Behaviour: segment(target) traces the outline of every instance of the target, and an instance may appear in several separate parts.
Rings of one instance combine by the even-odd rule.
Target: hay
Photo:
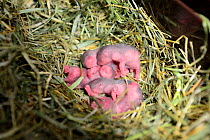
[[[188,51],[193,52],[193,44],[188,42],[188,37],[182,36],[176,40],[172,40],[171,36],[161,31],[146,13],[142,7],[138,7],[134,1],[116,0],[98,1],[100,0],[90,1],[84,0],[78,1],[56,0],[40,0],[36,2],[32,0],[15,1],[1,0],[1,21],[0,73],[0,139],[44,138],[53,139],[119,139],[126,138],[127,140],[138,139],[207,139],[210,134],[209,115],[209,94],[210,90],[209,71],[203,71],[201,67],[197,63],[206,54],[206,41],[202,47],[204,53],[199,59],[189,63],[188,56]],[[144,94],[144,100],[141,105],[134,110],[123,113],[124,117],[117,120],[110,119],[111,115],[101,111],[100,109],[93,110],[86,102],[88,97],[83,89],[75,89],[66,86],[64,82],[63,65],[70,65],[81,66],[80,61],[80,56],[86,49],[94,49],[100,46],[118,43],[125,43],[136,46],[139,50],[141,54],[141,80],[138,82]],[[205,19],[206,31],[208,36],[209,28],[209,20]],[[126,79],[134,80],[131,75],[127,74]],[[179,45],[184,46],[185,50],[179,49]],[[185,42],[183,45],[181,41]]]

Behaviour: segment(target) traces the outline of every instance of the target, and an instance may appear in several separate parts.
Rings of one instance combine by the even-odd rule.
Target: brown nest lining
[[[59,1],[55,1],[49,0],[12,2],[6,0],[0,3],[2,4],[1,20],[0,75],[0,126],[0,138],[15,139],[34,137],[57,139],[64,139],[93,138],[100,139],[104,138],[115,139],[119,138],[134,139],[138,138],[159,139],[198,138],[196,139],[207,138],[209,134],[209,94],[210,90],[209,73],[200,74],[201,66],[195,64],[202,59],[206,51],[206,43],[202,46],[203,54],[200,58],[191,63],[188,59],[188,51],[193,52],[193,44],[190,44],[187,37],[182,36],[176,40],[171,40],[171,36],[161,31],[146,13],[142,7],[138,7],[134,1],[126,1],[122,0],[110,1],[74,1],[70,2],[65,0]],[[126,43],[135,46],[141,52],[141,71],[139,84],[144,94],[144,100],[142,104],[134,110],[123,113],[126,117],[115,120],[110,119],[110,114],[90,108],[86,101],[88,97],[83,89],[74,89],[67,87],[63,80],[65,76],[63,73],[63,65],[70,65],[80,66],[80,57],[87,49],[94,49],[107,44]],[[125,79],[134,80],[131,75],[127,75]],[[178,45],[182,45],[185,49],[178,48]],[[205,23],[209,24],[209,20],[205,18]],[[180,44],[182,40],[185,44]]]

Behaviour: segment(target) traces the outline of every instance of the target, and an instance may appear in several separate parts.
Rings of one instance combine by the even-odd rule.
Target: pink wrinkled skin
[[[116,114],[121,113],[134,109],[136,106],[141,104],[142,98],[142,92],[138,84],[138,83],[127,80],[113,80],[116,78],[123,77],[130,72],[134,72],[136,80],[139,80],[140,68],[140,53],[135,47],[124,44],[118,44],[114,45],[109,45],[93,50],[89,50],[84,53],[81,58],[81,62],[85,68],[80,69],[79,67],[73,66],[64,66],[64,73],[67,73],[69,75],[64,79],[69,87],[71,85],[75,82],[81,77],[84,77],[80,84],[75,88],[85,88],[85,89],[89,96],[97,97],[95,101],[91,103],[88,99],[88,102],[92,108],[98,108],[99,105],[105,111],[110,110],[112,114]],[[112,117],[114,118],[118,118],[122,116]],[[103,92],[106,96],[102,96]]]
[[[99,47],[98,49],[92,50],[88,50],[82,55],[81,60],[82,63],[84,67],[89,68],[91,68],[97,66],[97,61],[96,56],[99,50]]]
[[[101,106],[104,111],[106,111],[110,109],[111,111],[114,105],[114,102],[111,97],[98,97],[96,100],[100,106]],[[92,108],[98,108],[98,106],[96,102],[92,102],[91,105]]]
[[[92,50],[88,50],[82,55],[81,59],[83,66],[87,68],[91,68],[99,66],[98,64],[97,66],[97,54],[100,49],[99,47],[98,49]],[[119,64],[116,64],[119,62],[114,63],[116,62],[109,61],[111,62],[104,65],[102,65],[102,67],[105,66],[107,67],[107,65],[111,67],[114,71],[114,73],[115,77],[112,78],[119,78],[121,76],[121,72],[119,68]],[[112,75],[112,70],[110,70],[110,73],[103,73],[103,72],[101,73],[102,77],[109,78],[112,76],[107,77],[107,75]],[[129,73],[129,70],[126,68],[125,67],[124,74],[125,75]],[[108,69],[106,69],[106,72],[108,72]],[[100,69],[103,70],[103,69],[104,68]]]
[[[97,97],[100,96],[101,93],[104,93],[111,96],[114,101],[116,101],[117,97],[119,96],[126,90],[127,86],[125,80],[116,80],[105,78],[100,78],[96,79],[92,81],[88,84],[85,86],[85,90],[86,90],[89,96]]]
[[[118,65],[113,62],[111,62],[107,64],[108,66],[113,67],[111,68],[115,71],[114,72],[115,77],[113,78],[119,78],[121,75],[121,73]],[[126,74],[130,73],[129,72],[127,68]],[[106,66],[105,64],[104,66]],[[107,78],[106,76],[105,78]],[[103,75],[103,77],[104,77],[104,76]]]
[[[103,65],[108,64],[111,62],[117,62],[119,63],[119,67],[121,74],[122,78],[123,77],[128,73],[128,68],[130,71],[131,72],[135,72],[135,76],[136,80],[139,80],[140,66],[140,54],[138,50],[133,46],[131,46],[124,44],[118,44],[114,45],[107,45],[102,47],[98,50],[97,57],[97,64],[99,65]]]
[[[71,66],[65,65],[64,68],[64,73],[68,73],[67,79],[66,77],[64,80],[64,81],[68,82],[67,85],[70,86],[75,82],[76,82],[76,80],[82,76],[84,77],[80,84],[75,88],[85,88],[83,87],[89,83],[89,82],[93,80],[102,77],[98,74],[100,73],[95,73],[95,74],[91,76],[93,77],[88,78],[88,73],[87,69],[83,68],[82,67],[82,72],[79,67],[73,66],[69,67]]]
[[[104,77],[107,78],[114,78],[115,76],[114,70],[113,70],[111,66],[105,65],[101,67],[102,66],[96,66],[90,69],[82,68],[82,73],[80,69],[80,68],[75,66],[71,66],[65,65],[64,68],[64,73],[68,73],[68,77],[63,80],[66,81],[68,86],[71,86],[76,80],[82,76],[84,77],[80,84],[75,88],[82,88],[90,82],[98,78]]]
[[[79,67],[74,66],[68,67],[70,66],[66,65],[64,67],[64,73],[68,73],[68,76],[63,80],[69,83],[67,84],[71,84],[70,85],[74,83],[81,75],[81,72]]]
[[[118,102],[114,108],[114,113],[120,113],[128,111],[130,108],[130,110],[134,109],[138,104],[139,106],[142,100],[142,92],[139,86],[136,82],[131,82],[128,86],[128,91],[124,97]]]
[[[126,94],[118,101],[120,102],[116,102],[109,97],[98,97],[96,100],[100,106],[101,106],[104,111],[111,110],[112,113],[115,114],[126,112],[126,111],[134,109],[137,106],[141,104],[142,98],[142,92],[140,88],[136,82],[133,82],[129,81],[128,90]],[[92,108],[96,108],[99,106],[94,102],[92,102],[91,106]],[[118,116],[117,117],[113,117],[113,118],[117,118],[122,116]]]
[[[115,73],[112,67],[108,65],[103,65],[105,66],[95,66],[89,69],[87,69],[88,73],[88,76],[89,78],[94,76],[96,74],[94,73],[99,73],[100,76],[106,78],[110,78],[111,79],[115,78]]]

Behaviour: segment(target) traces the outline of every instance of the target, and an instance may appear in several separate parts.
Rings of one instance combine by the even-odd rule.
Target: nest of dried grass
[[[208,71],[201,71],[201,67],[196,63],[205,56],[206,48],[206,41],[202,47],[204,53],[199,59],[189,62],[188,57],[188,51],[193,51],[193,44],[190,45],[187,37],[182,36],[176,40],[172,40],[171,36],[161,31],[146,13],[142,7],[138,7],[134,1],[116,0],[96,1],[78,0],[72,1],[62,0],[58,1],[48,0],[40,0],[36,2],[32,0],[18,1],[1,0],[0,36],[1,40],[0,55],[0,115],[0,139],[20,139],[24,138],[37,139],[43,138],[54,139],[89,139],[93,138],[98,139],[117,139],[126,138],[127,140],[138,139],[199,139],[208,138],[210,126],[209,123],[209,101],[210,83]],[[134,110],[123,113],[126,116],[116,120],[111,119],[110,114],[90,108],[86,101],[88,97],[83,89],[74,89],[67,87],[63,80],[64,76],[63,71],[63,65],[73,65],[80,66],[80,56],[86,49],[93,49],[107,44],[125,43],[136,46],[139,50],[141,54],[141,81],[138,82],[143,92],[144,100],[142,104]],[[131,75],[126,75],[127,79],[134,80]],[[185,46],[183,51],[179,46]],[[206,25],[210,23],[206,18]],[[182,40],[184,44],[179,43]],[[205,30],[209,30],[207,26]]]

